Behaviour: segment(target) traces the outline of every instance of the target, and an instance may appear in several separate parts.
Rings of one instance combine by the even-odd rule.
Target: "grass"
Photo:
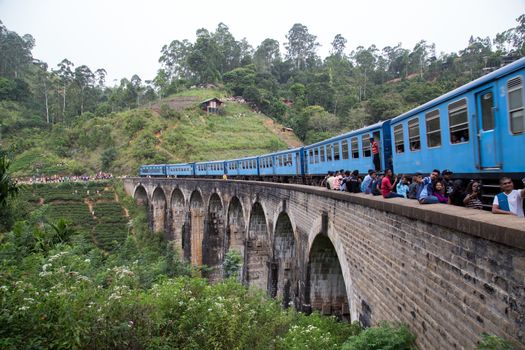
[[[102,153],[111,147],[116,151],[116,157],[105,170],[117,174],[135,175],[140,165],[155,163],[172,163],[193,161],[223,159],[262,154],[286,148],[286,143],[265,126],[269,119],[252,111],[248,105],[228,101],[224,107],[224,115],[207,115],[197,107],[191,107],[180,112],[175,118],[164,118],[155,112],[144,108],[116,113],[112,113],[104,117],[83,116],[72,120],[70,126],[56,125],[47,129],[22,127],[3,136],[4,146],[12,150],[14,157],[11,169],[14,176],[27,177],[36,175],[79,174],[94,173],[102,169]],[[215,96],[222,98],[227,95],[222,89],[202,89],[198,88],[184,91],[173,96],[193,96],[203,100]]]

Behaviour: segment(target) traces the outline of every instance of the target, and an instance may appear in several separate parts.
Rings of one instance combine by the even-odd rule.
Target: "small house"
[[[223,102],[217,98],[212,98],[204,101],[200,103],[200,107],[208,113],[212,113],[217,114],[219,113],[219,110],[223,104]]]

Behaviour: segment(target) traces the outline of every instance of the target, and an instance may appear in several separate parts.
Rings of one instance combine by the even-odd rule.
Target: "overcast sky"
[[[162,46],[176,39],[187,39],[194,43],[196,30],[203,27],[213,32],[220,22],[225,23],[238,41],[245,36],[254,49],[265,38],[277,39],[282,45],[286,40],[285,36],[294,23],[300,23],[307,26],[310,33],[316,35],[321,46],[318,52],[322,58],[327,55],[334,36],[340,32],[348,41],[347,52],[360,45],[367,47],[374,43],[380,49],[401,42],[405,48],[411,49],[421,39],[436,43],[436,53],[457,51],[466,47],[469,36],[490,37],[516,25],[515,19],[525,12],[525,0],[336,0],[328,1],[266,0],[254,1],[238,0],[210,1],[142,0],[0,0],[0,19],[8,29],[13,30],[22,35],[28,33],[36,39],[36,46],[32,55],[46,62],[53,68],[65,57],[78,66],[84,64],[92,69],[105,68],[108,73],[107,83],[112,85],[114,80],[138,74],[143,80],[153,79],[159,66],[158,60]]]

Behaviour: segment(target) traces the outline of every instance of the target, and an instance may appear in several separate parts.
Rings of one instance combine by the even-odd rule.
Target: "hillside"
[[[34,114],[14,102],[0,101],[0,117],[3,129],[2,147],[11,150],[13,157],[12,169],[15,176],[94,173],[102,170],[118,174],[135,174],[140,165],[146,163],[170,163],[219,159],[261,154],[299,145],[300,141],[290,131],[284,132],[281,126],[265,116],[255,112],[246,104],[227,98],[221,115],[208,115],[197,107],[199,102],[211,96],[226,96],[223,91],[211,89],[195,89],[174,95],[141,108],[99,116],[88,112],[64,125],[59,123],[51,126],[35,122]]]

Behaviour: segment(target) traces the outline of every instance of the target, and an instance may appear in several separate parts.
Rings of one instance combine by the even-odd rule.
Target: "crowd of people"
[[[75,182],[84,182],[93,181],[113,179],[113,175],[111,173],[99,172],[94,175],[67,176],[56,175],[50,176],[34,176],[29,178],[23,179],[17,179],[18,183],[32,184],[41,183],[52,183]]]
[[[446,204],[466,207],[480,210],[484,208],[481,198],[481,183],[475,179],[467,183],[460,179],[452,180],[453,171],[447,169],[442,171],[435,169],[427,176],[417,172],[411,177],[404,175],[395,176],[390,168],[383,173],[371,169],[362,180],[357,169],[352,172],[342,170],[334,172],[328,172],[321,185],[329,189],[354,193],[360,192],[377,196],[381,196],[386,199],[397,197],[416,200],[421,204]],[[499,180],[501,192],[495,196],[492,205],[492,213],[497,214],[512,215],[524,218],[523,201],[525,197],[525,189],[515,190],[513,180],[507,177],[503,177]],[[525,177],[522,182],[525,184]]]

